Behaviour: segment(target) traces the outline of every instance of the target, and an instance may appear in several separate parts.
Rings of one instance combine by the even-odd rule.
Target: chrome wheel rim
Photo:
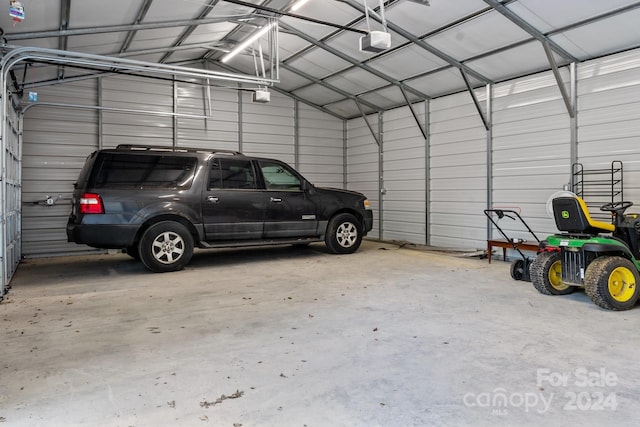
[[[152,252],[156,261],[163,264],[168,265],[176,262],[184,254],[185,243],[181,236],[177,233],[168,231],[159,235],[154,239],[152,247]]]
[[[358,235],[358,231],[354,224],[349,222],[341,223],[337,229],[336,234],[336,240],[342,247],[347,248],[353,246],[356,242]]]

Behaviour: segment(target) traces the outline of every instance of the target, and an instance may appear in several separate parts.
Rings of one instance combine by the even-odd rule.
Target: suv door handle
[[[281,198],[271,197],[270,200],[272,203],[281,203],[282,201],[282,199]]]
[[[207,195],[207,201],[212,203],[216,203],[220,200],[219,199],[218,197],[209,195],[208,197]]]

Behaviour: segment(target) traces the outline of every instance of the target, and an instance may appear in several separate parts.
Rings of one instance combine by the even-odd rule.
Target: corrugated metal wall
[[[294,103],[292,99],[276,93],[271,93],[271,101],[267,104],[255,103],[251,102],[252,93],[244,91],[242,107],[242,152],[252,155],[270,157],[274,157],[291,165],[295,165],[295,118]]]
[[[383,116],[383,140],[382,144],[384,180],[384,240],[404,241],[417,244],[426,244],[426,142],[419,126],[425,127],[425,102],[413,106],[420,123],[416,121],[408,106],[385,112]]]
[[[65,227],[70,210],[70,199],[74,183],[87,155],[98,147],[98,112],[94,110],[71,108],[64,108],[57,106],[37,106],[29,109],[24,115],[23,160],[22,180],[23,186],[22,206],[23,218],[22,227],[23,255],[45,255],[84,251],[86,247],[67,243]],[[37,89],[40,102],[97,105],[97,84],[94,80],[55,86],[43,87]],[[55,200],[55,205],[49,206],[35,203],[45,200],[49,196]]]
[[[0,263],[0,301],[6,291],[20,260],[21,250],[21,209],[20,203],[21,195],[21,143],[22,121],[13,106],[14,98],[10,96],[4,102],[5,112],[2,125],[2,161],[1,188],[2,218],[0,232],[0,242],[2,242],[2,251]]]
[[[298,124],[298,143],[297,168],[304,176],[316,185],[325,187],[344,188],[344,159],[345,155],[344,150],[345,146],[343,121],[329,115],[323,112],[298,102],[297,110]]]
[[[175,142],[179,146],[241,150],[246,153],[277,158],[294,165],[298,160],[301,172],[316,184],[343,187],[344,121],[301,105],[297,119],[295,104],[290,98],[274,93],[269,104],[256,104],[251,101],[251,93],[225,88],[213,88],[209,91],[204,85],[163,81],[125,76],[118,76],[40,88],[38,101],[91,106],[101,105],[104,110],[39,106],[29,109],[25,115],[23,189],[23,256],[37,256],[92,251],[89,247],[66,242],[65,226],[70,209],[69,201],[73,184],[86,157],[100,146],[110,148],[120,144],[141,144],[170,146]],[[31,203],[58,196],[64,197],[52,206]]]
[[[640,202],[640,150],[636,147],[640,136],[640,84],[637,78],[640,67],[640,49],[578,64],[576,76],[572,77],[568,66],[560,70],[567,91],[572,92],[572,78],[577,80],[577,112],[575,121],[571,119],[553,74],[546,72],[491,86],[491,110],[487,114],[492,125],[491,132],[487,133],[469,94],[462,93],[431,100],[429,106],[427,158],[428,194],[412,193],[413,201],[418,204],[428,202],[428,241],[431,245],[451,248],[480,249],[486,247],[487,223],[483,210],[491,203],[492,207],[517,210],[541,239],[556,231],[553,219],[546,214],[546,203],[549,197],[571,181],[571,163],[576,160],[593,169],[608,167],[612,160],[623,160],[625,199]],[[373,199],[378,180],[377,147],[362,118],[348,121],[348,187],[366,192]],[[393,165],[394,150],[389,144],[411,144],[411,137],[396,136],[392,123],[414,120],[407,108],[384,112],[382,188],[412,188],[416,184],[410,176],[400,177]],[[388,194],[380,205],[376,199],[376,222],[376,230],[385,240],[400,237],[397,227],[398,222],[414,223],[414,214],[401,212]],[[499,223],[510,237],[520,237],[533,241],[533,237],[519,223],[508,220]],[[475,91],[482,107],[486,107],[486,88]],[[396,166],[413,164],[417,159],[406,155]],[[419,229],[416,234],[405,239],[416,243],[423,238]],[[377,131],[377,116],[370,116]],[[495,230],[491,230],[494,238],[503,237]]]
[[[486,243],[486,221],[482,212],[487,203],[487,132],[468,92],[433,100],[430,106],[430,189],[429,209],[430,225],[430,244],[437,247],[460,248],[483,247]],[[484,94],[478,91],[479,97]]]
[[[163,81],[122,76],[101,79],[100,90],[101,105],[107,108],[124,110],[120,112],[108,110],[102,111],[102,148],[112,148],[120,144],[131,144],[171,146],[174,140],[173,133],[174,126],[172,114],[174,109],[173,102],[173,86]],[[129,110],[145,111],[150,113],[135,113]]]
[[[211,148],[234,150],[239,150],[239,112],[238,91],[233,89],[226,89],[210,88],[196,84],[178,83],[177,88],[177,113],[192,116],[192,117],[180,116],[176,118],[177,126],[177,145],[182,147]]]
[[[579,100],[577,157],[586,169],[608,168],[613,160],[623,161],[624,171],[624,198],[637,204],[628,212],[640,212],[640,78],[640,49],[615,55],[603,58],[580,65],[578,70],[578,90]]]
[[[375,238],[385,238],[380,231],[381,214],[380,185],[380,147],[363,118],[349,120],[347,127],[348,134],[347,143],[347,189],[363,192],[370,201],[374,216],[374,226],[368,236]],[[371,115],[367,117],[377,139],[380,137],[379,120],[377,115]]]
[[[496,85],[494,89],[493,106],[493,139],[492,144],[493,206],[517,210],[530,227],[541,234],[540,238],[556,231],[555,222],[546,214],[546,202],[550,195],[563,189],[563,185],[570,181],[571,123],[570,117],[552,73],[548,72]],[[501,220],[500,225],[510,237],[519,237],[536,242],[517,221]],[[565,82],[571,81],[567,70],[562,69]],[[494,232],[492,237],[503,238],[498,233]]]

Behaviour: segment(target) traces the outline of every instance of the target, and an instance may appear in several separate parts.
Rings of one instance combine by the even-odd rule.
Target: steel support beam
[[[344,118],[336,113],[322,106],[313,103],[299,96],[292,93],[273,86],[269,89],[282,94],[295,100],[297,100],[303,103],[321,111],[325,112],[325,113],[341,120],[344,120]],[[215,62],[215,65],[230,72],[236,73],[240,73],[240,71],[226,64]]]
[[[370,132],[378,146],[379,147],[381,146],[381,142],[378,137],[369,120],[368,119],[366,114],[362,108],[359,101],[356,99],[355,101],[358,108],[368,128],[369,128]]]
[[[400,87],[400,89],[405,100],[407,105],[409,108],[413,116],[415,121],[425,140],[427,139],[427,134],[425,129],[423,128],[418,116],[413,106],[406,93],[402,87]]]
[[[344,97],[343,101],[349,99],[355,101],[357,97],[353,95],[335,86],[334,86],[304,72],[284,63],[281,63],[280,66],[285,69],[291,72],[311,81],[316,84],[338,93]],[[363,100],[359,100],[363,105],[373,110],[373,111],[377,111],[381,109],[380,107],[370,103],[370,102]]]
[[[198,22],[206,18],[210,14],[214,7],[218,4],[220,0],[210,0],[203,8],[199,14],[195,19]],[[199,23],[195,23],[187,27],[182,33],[177,40],[172,46],[173,47],[179,46],[196,30],[199,25]],[[169,51],[158,61],[161,63],[165,63],[173,52]]]
[[[483,1],[493,8],[499,13],[521,28],[533,37],[541,42],[550,46],[553,51],[564,58],[572,62],[576,62],[578,59],[550,39],[530,24],[521,18],[507,7],[496,0],[485,0]]]
[[[387,20],[386,24],[389,29],[397,33],[417,46],[423,49],[445,61],[452,66],[465,72],[469,75],[484,83],[489,83],[492,81],[485,76],[467,66],[449,55],[435,48],[407,31],[403,28]],[[347,4],[362,13],[366,13],[364,6],[354,0],[338,0]],[[382,18],[375,13],[371,16],[380,22],[382,22]]]
[[[66,31],[68,28],[70,16],[70,6],[71,0],[61,0],[61,5],[60,20],[59,31]],[[58,39],[58,49],[62,51],[67,50],[68,42],[68,36],[63,36]],[[59,65],[57,72],[59,80],[64,77],[64,67]]]
[[[2,36],[9,42],[19,40],[25,40],[42,38],[96,34],[116,32],[144,30],[168,28],[189,26],[194,24],[195,20],[190,19],[188,20],[183,20],[163,21],[151,23],[146,23],[122,25],[81,28],[61,30],[42,31],[8,34]],[[232,17],[228,16],[205,18],[196,22],[201,25],[228,22],[233,18],[240,19],[247,19],[256,17],[252,13],[245,15],[240,15]]]
[[[306,16],[290,13],[285,11],[264,6],[261,5],[239,0],[224,0],[225,2],[243,6],[266,12],[271,15],[272,14],[278,16],[278,17],[285,16],[302,20],[343,30],[357,33],[366,34],[367,32],[359,29],[320,20]]]
[[[292,54],[283,60],[282,62],[290,62],[303,55],[316,47],[313,45],[308,45],[303,48]],[[335,30],[319,39],[318,40],[322,42],[325,42],[343,33],[345,30]],[[354,27],[361,23],[366,19],[362,16],[352,20],[345,24],[345,26],[350,27]],[[392,49],[397,49],[400,47],[396,47]],[[374,55],[375,58],[378,55]]]
[[[386,191],[384,177],[384,152],[383,141],[384,129],[383,112],[378,112],[378,136],[377,140],[378,144],[378,153],[379,189],[378,224],[379,234],[378,238],[381,240],[384,239],[384,196],[386,195]]]
[[[368,72],[398,87],[404,87],[409,92],[421,99],[425,99],[429,98],[427,95],[407,86],[401,82],[392,78],[389,76],[361,62],[350,56],[345,54],[337,49],[330,46],[325,43],[321,42],[289,25],[285,23],[281,22],[280,27],[295,34],[295,35],[312,44],[335,55],[344,60],[363,69]]]
[[[134,25],[140,24],[146,15],[153,1],[154,0],[145,0],[139,11],[137,16],[134,22]],[[129,47],[131,43],[137,32],[137,30],[133,30],[128,32],[126,38],[121,47],[119,51],[120,54],[124,53]]]
[[[431,157],[430,124],[430,120],[431,100],[424,100],[425,115],[424,128],[427,135],[425,142],[425,182],[424,180],[425,188],[425,245],[429,246],[431,243],[430,216],[430,206],[431,184]]]
[[[552,71],[557,84],[566,107],[569,115],[571,118],[575,117],[575,109],[570,98],[570,96],[567,91],[565,85],[554,57],[549,44],[543,41],[542,44],[544,48],[545,53],[547,57]]]
[[[578,101],[577,88],[577,66],[575,62],[570,65],[571,84],[570,82],[571,92],[571,102],[573,106],[574,116],[570,118],[571,135],[570,158],[571,168],[573,169],[572,165],[578,162],[578,122],[577,118],[578,114],[578,109],[577,105]],[[569,171],[572,177],[573,170]]]
[[[464,81],[468,91],[471,96],[477,111],[482,121],[484,126],[487,131],[491,129],[490,123],[482,110],[481,106],[475,93],[470,83],[468,78],[463,70],[460,70],[460,72]]]
[[[493,134],[492,129],[488,129],[486,136],[486,204],[486,209],[493,209]],[[486,86],[486,103],[487,113],[492,121],[493,111],[493,85],[490,84]],[[486,222],[487,240],[492,239],[493,229],[491,221],[488,218]]]

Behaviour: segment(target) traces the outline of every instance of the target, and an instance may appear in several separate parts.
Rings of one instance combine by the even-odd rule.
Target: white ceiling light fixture
[[[247,39],[243,42],[235,47],[234,49],[221,59],[221,62],[225,63],[242,51],[250,45],[268,32],[275,24],[275,22],[272,22],[266,26],[262,28]]]
[[[291,8],[291,11],[295,11],[294,12],[298,10],[305,4],[310,0],[299,0],[298,2],[294,4]]]

